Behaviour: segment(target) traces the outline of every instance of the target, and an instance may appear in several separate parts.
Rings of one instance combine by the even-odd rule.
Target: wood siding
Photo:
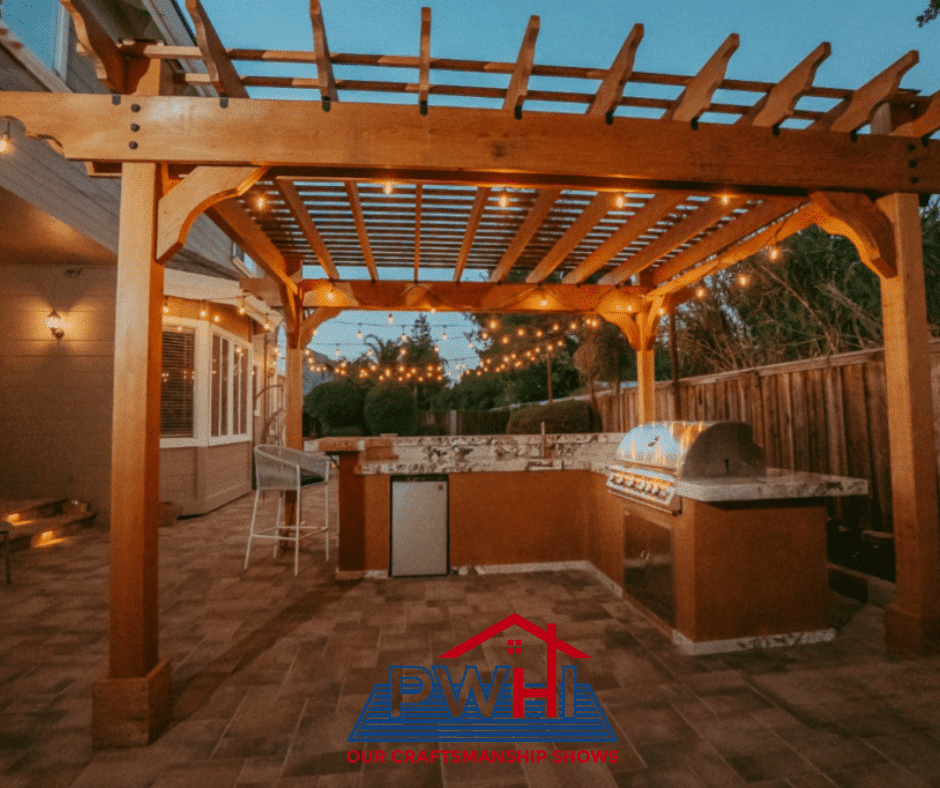
[[[207,447],[162,448],[160,467],[161,481],[160,500],[177,505],[180,515],[195,515],[210,511],[250,492],[252,475],[251,445],[248,441]]]
[[[99,522],[108,522],[110,505],[111,435],[114,323],[114,269],[98,267],[84,269],[79,276],[66,276],[62,268],[11,266],[0,263],[0,465],[0,497],[73,497],[88,501],[99,514]],[[55,341],[44,321],[53,307],[63,316],[64,338]]]

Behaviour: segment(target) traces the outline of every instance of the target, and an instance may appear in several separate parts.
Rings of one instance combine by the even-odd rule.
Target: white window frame
[[[174,331],[177,326],[193,330],[195,335],[194,352],[194,367],[195,371],[193,413],[193,437],[161,437],[160,448],[181,448],[250,442],[253,431],[250,402],[247,398],[251,396],[251,379],[250,370],[254,362],[254,353],[250,342],[212,323],[198,319],[170,317],[163,319],[163,332]],[[229,384],[227,394],[227,411],[230,427],[235,426],[234,401],[234,368],[233,361],[236,346],[241,348],[246,360],[246,382],[244,394],[246,398],[246,432],[215,436],[211,436],[212,394],[211,386],[212,366],[212,347],[214,334],[229,341],[229,363],[228,368]]]

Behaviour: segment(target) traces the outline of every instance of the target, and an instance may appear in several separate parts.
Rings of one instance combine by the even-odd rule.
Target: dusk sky
[[[856,89],[913,48],[920,52],[920,61],[903,79],[902,86],[930,94],[940,89],[940,20],[919,29],[915,20],[928,0],[708,0],[592,0],[577,4],[555,0],[437,0],[321,0],[329,43],[333,53],[416,54],[419,46],[420,10],[424,4],[432,7],[431,56],[514,62],[530,15],[539,15],[541,22],[535,58],[537,64],[608,67],[634,24],[640,22],[646,30],[634,64],[637,71],[695,74],[730,33],[740,34],[740,46],[727,67],[728,78],[777,81],[823,40],[832,43],[832,56],[817,70],[816,85]],[[307,0],[273,0],[263,3],[240,0],[202,0],[226,47],[311,48],[311,32]],[[358,326],[389,339],[400,334],[402,323],[410,329],[416,313],[396,313],[394,326],[388,326],[385,313],[348,313],[322,326],[311,346],[332,356],[338,344],[349,359],[359,355]],[[440,345],[445,358],[471,364],[475,358],[460,330],[466,325],[459,315],[429,315],[438,338],[445,325],[450,339]],[[286,73],[314,76],[314,72],[295,65],[282,67],[242,63],[241,73]],[[402,69],[381,69],[378,78],[416,82],[417,75]],[[565,88],[588,92],[596,88],[596,83],[566,80]],[[414,97],[371,94],[365,101],[413,101]],[[508,79],[503,75],[483,75],[484,84],[504,87]],[[337,77],[366,78],[365,71],[337,68]],[[799,107],[824,109],[832,104],[804,99]],[[742,104],[742,94],[719,94],[715,98]],[[647,89],[643,95],[674,96],[678,91]],[[431,70],[431,82],[454,78]],[[316,98],[316,94],[294,91],[293,98]],[[530,88],[540,88],[539,78],[531,79]],[[431,109],[436,101],[455,101],[431,96]]]

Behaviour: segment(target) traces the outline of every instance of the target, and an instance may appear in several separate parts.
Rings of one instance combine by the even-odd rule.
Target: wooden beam
[[[797,101],[811,89],[818,66],[831,55],[831,45],[824,41],[805,58],[778,83],[772,87],[769,92],[736,122],[759,127],[772,127],[782,122],[793,114]]]
[[[527,283],[537,283],[544,282],[547,278],[581,242],[584,238],[613,208],[614,196],[603,191],[595,196],[578,217],[569,227],[526,278]]]
[[[313,33],[314,55],[321,98],[332,102],[339,100],[332,65],[320,0],[310,0],[310,14]]]
[[[300,285],[304,308],[353,309],[369,311],[424,311],[432,308],[441,312],[529,312],[546,313],[595,311],[624,312],[639,309],[641,297],[649,288],[628,286],[618,288],[596,285],[580,285],[468,282],[450,282],[370,281],[362,280],[339,282],[324,280],[303,280]],[[275,283],[266,278],[241,279],[242,288],[274,306],[278,306],[279,294]]]
[[[887,217],[866,195],[849,193],[815,192],[810,195],[814,203],[828,216],[816,222],[825,232],[847,236],[856,247],[863,262],[879,277],[894,277],[897,272],[894,235],[891,224]]]
[[[676,223],[618,267],[598,280],[600,284],[617,284],[650,266],[662,257],[697,235],[730,213],[745,202],[743,198],[730,198],[726,201],[718,197],[714,197],[704,204],[700,204],[698,208]]]
[[[586,113],[590,117],[601,117],[615,111],[621,100],[624,88],[633,70],[636,52],[644,34],[644,28],[642,24],[635,24],[603,79]]]
[[[157,535],[159,500],[159,458],[163,277],[163,269],[154,260],[158,178],[157,166],[152,164],[125,165],[122,183],[116,305],[111,481],[111,540],[112,544],[109,677],[114,678],[145,677],[158,662],[158,576]]]
[[[193,223],[207,208],[223,200],[242,195],[265,174],[267,168],[247,167],[215,167],[203,166],[195,169],[160,199],[157,248],[157,261],[164,262],[184,246],[187,235]]]
[[[542,225],[543,221],[555,204],[561,193],[560,189],[539,190],[536,199],[511,242],[505,251],[489,277],[489,282],[498,282],[504,279],[528,244]]]
[[[787,217],[779,217],[780,221],[774,223],[745,239],[723,250],[712,260],[688,269],[676,278],[658,285],[649,291],[649,297],[670,295],[695,284],[708,276],[718,272],[751,255],[759,252],[766,247],[779,242],[824,218],[823,212],[816,206],[812,204]]]
[[[584,281],[648,230],[672,211],[686,198],[686,194],[664,193],[654,197],[625,221],[623,225],[602,243],[561,280],[566,284],[575,284]]]
[[[705,65],[690,82],[673,104],[662,116],[662,120],[669,120],[691,122],[707,111],[714,93],[723,81],[729,60],[740,44],[738,34],[731,34],[722,44]]]
[[[454,267],[453,282],[459,282],[466,266],[481,219],[491,192],[490,188],[480,188],[476,192],[469,219],[466,226],[460,252]]]
[[[337,308],[320,307],[314,310],[308,315],[304,317],[299,334],[299,344],[301,348],[304,348],[310,343],[317,328],[325,322],[339,315],[344,310]]]
[[[222,95],[230,97],[247,98],[248,94],[212,23],[199,0],[186,0],[186,5],[194,24],[198,45],[207,69],[211,84]]]
[[[86,0],[60,0],[71,17],[82,53],[89,57],[94,64],[96,76],[109,91],[116,93],[130,93],[136,89],[136,84],[131,76],[130,58],[119,49],[116,43],[99,23]]]
[[[921,102],[918,115],[912,119],[904,121],[897,126],[892,133],[899,136],[928,137],[940,128],[940,90]]]
[[[893,603],[885,609],[885,627],[888,650],[905,655],[934,654],[940,652],[940,558],[936,458],[932,437],[935,417],[932,399],[920,217],[915,196],[891,195],[879,201],[878,210],[888,217],[896,244],[897,276],[881,278],[881,291],[888,428],[890,452],[892,507],[896,562],[896,594]]]
[[[727,224],[698,243],[674,256],[651,271],[651,277],[653,285],[660,285],[724,249],[740,241],[745,237],[776,221],[799,205],[801,201],[794,199],[788,200],[780,198],[764,202],[758,207],[752,208],[742,215],[738,215]]]
[[[304,177],[395,179],[461,183],[505,183],[510,179],[515,186],[602,188],[609,189],[726,189],[732,194],[805,194],[809,191],[940,192],[940,145],[908,151],[909,139],[885,135],[862,135],[854,142],[846,135],[787,129],[775,136],[770,129],[704,123],[695,132],[686,124],[635,118],[615,118],[611,127],[585,116],[529,112],[519,121],[502,112],[443,106],[423,117],[407,106],[338,104],[327,114],[314,102],[231,99],[223,109],[215,99],[175,96],[134,97],[135,113],[127,100],[115,106],[110,96],[0,92],[0,114],[21,120],[31,135],[52,137],[70,159],[99,161],[164,161],[168,163],[283,166]],[[129,124],[139,124],[135,148],[128,147]],[[258,128],[278,128],[258,146]],[[913,176],[911,160],[918,162]]]
[[[833,132],[852,132],[864,126],[870,122],[874,113],[880,105],[890,100],[897,91],[904,74],[919,61],[918,51],[912,50],[853,93],[851,97],[842,101],[811,126],[811,130],[827,130]]]
[[[328,278],[333,279],[340,279],[339,273],[327,247],[301,196],[289,178],[277,177],[274,182],[292,213],[311,248]]]
[[[288,274],[290,265],[277,248],[237,200],[229,199],[211,206],[207,212],[212,220],[253,259],[271,279],[280,292],[281,304],[285,313],[285,322],[289,328],[299,326],[298,306],[297,302],[299,293],[298,285]]]
[[[529,20],[506,93],[503,105],[503,111],[519,113],[525,100],[530,76],[532,71],[535,47],[540,25],[539,16],[533,15]]]
[[[421,184],[416,184],[415,191],[415,210],[414,253],[414,271],[413,273],[414,281],[418,282],[421,257],[421,232],[422,210],[422,196],[423,188]]]
[[[357,184],[352,181],[345,181],[345,187],[351,210],[355,224],[360,246],[365,264],[373,281],[378,280],[379,276],[368,235]]]
[[[431,11],[430,7],[422,7],[421,12],[421,18],[418,93],[419,105],[423,113],[427,111],[429,87],[430,55]]]

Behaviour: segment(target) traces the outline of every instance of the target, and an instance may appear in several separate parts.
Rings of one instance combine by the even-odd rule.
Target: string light
[[[208,314],[208,310],[205,304],[203,302],[200,306],[200,313],[199,311],[200,318],[205,318]]]
[[[750,279],[749,275],[745,273],[740,273],[737,278],[738,284],[742,287],[747,287],[749,283]]]
[[[162,309],[164,314],[168,314],[170,310],[169,304],[168,302],[168,298],[165,297],[164,300]]]
[[[244,315],[246,310],[245,301],[244,297],[241,297],[240,300],[238,310],[239,315]]]
[[[358,328],[357,335],[357,339],[361,340],[363,338],[363,334],[361,325],[360,323]]]
[[[767,254],[768,258],[772,261],[776,261],[780,255],[780,249],[776,246],[772,246],[768,248]]]
[[[383,191],[386,195],[390,195],[393,191],[394,187],[392,181],[386,181],[383,185]]]
[[[448,340],[448,336],[447,331],[445,325],[442,335],[442,341],[446,341]]]
[[[622,194],[617,194],[614,200],[615,207],[618,209],[623,209],[625,206],[625,198]]]
[[[499,207],[504,209],[509,206],[509,197],[507,192],[503,191],[499,195],[497,202],[498,202]]]
[[[391,326],[394,322],[393,314],[389,313],[387,320],[387,323]]]
[[[700,299],[704,298],[707,294],[707,289],[703,286],[698,286],[695,291],[696,297]]]

